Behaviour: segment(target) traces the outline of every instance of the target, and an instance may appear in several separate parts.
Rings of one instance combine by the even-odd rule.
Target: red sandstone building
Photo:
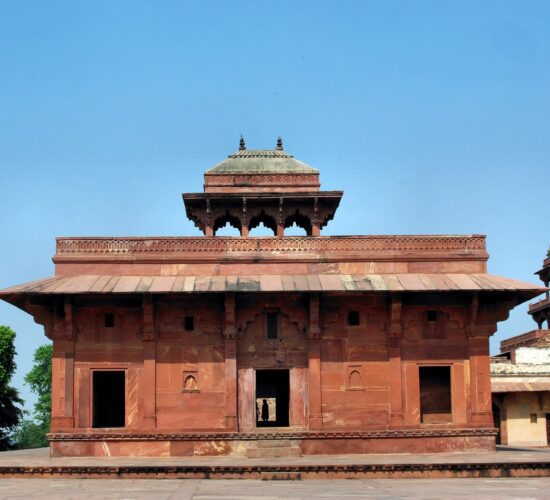
[[[247,150],[242,141],[240,150],[204,174],[204,192],[183,194],[187,215],[205,235],[201,237],[126,238],[57,238],[54,277],[1,291],[1,298],[28,312],[43,326],[54,347],[51,446],[53,456],[114,455],[172,456],[222,454],[262,455],[432,451],[494,448],[495,442],[491,405],[489,338],[514,306],[540,294],[544,288],[487,274],[485,236],[321,236],[321,230],[334,216],[343,192],[320,190],[319,172],[284,152],[280,140],[275,150]],[[241,237],[218,237],[215,233],[228,222],[239,230]],[[273,231],[273,237],[250,237],[248,231],[262,223]],[[307,236],[285,236],[285,229],[296,223]]]

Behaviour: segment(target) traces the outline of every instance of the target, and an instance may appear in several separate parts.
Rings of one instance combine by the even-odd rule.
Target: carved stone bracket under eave
[[[45,334],[48,339],[53,340],[55,335],[54,331],[55,329],[54,312],[45,306],[41,305],[32,304],[28,296],[25,302],[24,310],[31,314],[35,322],[36,323],[44,327]]]

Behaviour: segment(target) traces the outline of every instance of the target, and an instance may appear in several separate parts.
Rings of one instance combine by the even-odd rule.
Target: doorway
[[[423,366],[419,368],[420,394],[420,422],[426,424],[452,423],[451,383],[451,375],[450,366]]]
[[[290,393],[289,370],[256,370],[256,396],[255,400],[256,410],[256,427],[289,427],[289,407]]]
[[[93,414],[92,427],[97,428],[125,427],[125,371],[93,371]]]

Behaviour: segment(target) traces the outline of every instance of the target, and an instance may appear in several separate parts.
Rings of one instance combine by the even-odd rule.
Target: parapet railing
[[[156,237],[116,238],[108,237],[86,238],[57,238],[57,256],[82,255],[141,255],[164,254],[217,254],[221,253],[246,254],[279,253],[304,254],[329,254],[333,253],[352,254],[382,254],[423,252],[428,253],[450,253],[482,257],[486,257],[485,236],[481,235],[461,236],[347,236],[325,237],[285,237],[281,238],[271,237]]]

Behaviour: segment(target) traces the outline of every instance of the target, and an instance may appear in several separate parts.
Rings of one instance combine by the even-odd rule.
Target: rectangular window
[[[537,415],[536,413],[531,413],[530,416],[530,423],[534,423],[536,424],[538,420]]]
[[[451,393],[451,377],[450,366],[440,366],[436,367],[419,367],[420,394],[420,401],[421,423],[429,424],[448,423],[452,422]]]
[[[359,326],[360,324],[360,316],[359,311],[348,311],[348,326]]]
[[[434,310],[427,310],[426,313],[427,321],[430,322],[436,322],[438,319],[438,311]]]
[[[104,327],[107,328],[113,328],[115,325],[115,315],[112,313],[106,313],[104,317]]]
[[[99,371],[93,371],[93,418],[92,427],[97,428],[125,427],[125,372],[121,370],[115,371]]]
[[[194,316],[185,316],[184,323],[184,327],[186,331],[194,331]]]
[[[278,338],[278,312],[267,312],[267,339],[273,340]]]

